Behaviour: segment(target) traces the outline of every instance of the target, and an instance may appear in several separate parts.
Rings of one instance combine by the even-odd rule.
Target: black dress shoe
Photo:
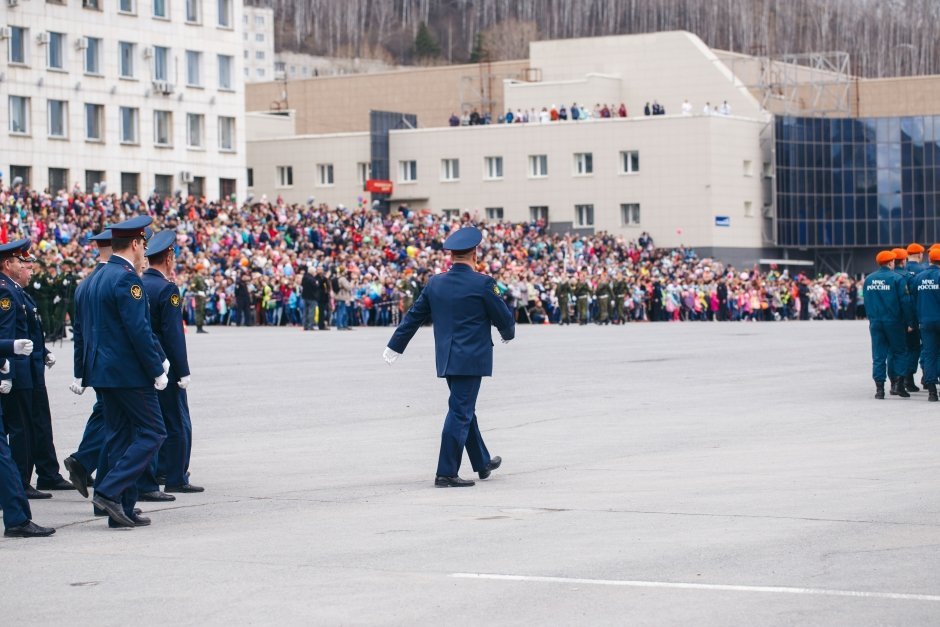
[[[44,537],[49,536],[55,533],[55,528],[48,528],[37,525],[31,521],[27,521],[24,523],[14,527],[7,528],[4,533],[5,537]]]
[[[51,490],[55,491],[74,490],[76,489],[74,485],[68,481],[60,477],[52,482],[41,481],[37,481],[37,488],[41,490]]]
[[[151,520],[149,518],[141,516],[135,513],[134,515],[129,517],[133,522],[135,527],[139,527],[148,526],[151,524]],[[108,523],[109,528],[127,528],[117,523],[113,519],[109,518]]]
[[[27,499],[46,499],[53,498],[51,494],[39,491],[34,488],[30,485],[25,485],[24,489]]]
[[[99,517],[108,516],[108,512],[105,510],[96,506],[93,506],[93,510],[94,516]],[[142,514],[142,510],[139,508],[134,508],[134,514]]]
[[[93,498],[93,503],[102,509],[106,510],[112,520],[122,526],[127,527],[133,527],[134,523],[124,512],[122,504],[100,494],[96,493]]]
[[[70,476],[69,478],[71,483],[74,487],[84,498],[88,498],[89,494],[88,489],[88,473],[74,457],[70,456],[65,459],[63,463]]]
[[[202,487],[189,484],[178,486],[165,486],[165,493],[199,493],[206,490]]]
[[[435,481],[435,487],[469,487],[475,485],[475,482],[471,480],[467,480],[463,479],[458,476],[450,477],[436,476]]]
[[[480,479],[487,479],[490,475],[492,471],[500,467],[501,463],[501,457],[497,456],[496,457],[492,457],[490,461],[483,470],[478,473]]]
[[[139,494],[138,499],[139,501],[154,502],[166,502],[175,501],[175,497],[158,490],[157,491],[147,492]]]

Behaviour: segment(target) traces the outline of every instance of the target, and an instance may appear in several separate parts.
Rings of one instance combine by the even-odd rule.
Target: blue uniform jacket
[[[99,262],[89,275],[77,285],[74,297],[75,307],[74,306],[75,318],[72,322],[73,332],[73,374],[75,378],[80,380],[84,378],[84,335],[82,325],[84,317],[87,313],[85,310],[87,294],[93,291],[92,287],[94,276],[107,264]]]
[[[151,326],[170,364],[170,381],[175,383],[182,377],[190,375],[185,338],[183,327],[182,302],[178,287],[157,270],[150,268],[144,271],[142,279],[145,291],[149,301]]]
[[[150,322],[148,302],[140,279],[130,262],[113,254],[108,262],[95,275],[92,283],[84,295],[82,344],[83,348],[83,385],[98,388],[134,388],[150,386],[163,371],[163,358],[157,348]]]
[[[940,266],[930,265],[916,276],[914,283],[914,294],[919,324],[940,322]]]
[[[513,315],[499,295],[499,291],[493,278],[476,272],[466,264],[457,263],[446,273],[432,277],[389,341],[388,347],[399,353],[403,352],[419,327],[430,318],[433,322],[435,345],[437,376],[444,377],[449,375],[492,376],[492,349],[491,326],[496,326],[502,338],[507,340],[514,339],[515,325]]]
[[[32,387],[45,387],[45,357],[50,352],[45,345],[41,318],[36,303],[29,294],[24,291],[23,295],[25,300],[27,324],[29,332],[28,338],[33,341],[33,351],[29,356],[29,365],[32,383]]]
[[[23,339],[31,339],[28,326],[25,293],[22,288],[4,274],[0,273],[0,338]],[[31,389],[33,385],[30,363],[30,357],[25,355],[16,355],[10,358],[11,366],[11,373],[4,375],[0,375],[0,379],[12,379],[14,388],[21,389]]]
[[[867,316],[870,322],[886,322],[903,324],[907,326],[913,326],[913,305],[908,282],[906,278],[897,272],[886,267],[881,267],[866,278],[864,284],[864,299]]]

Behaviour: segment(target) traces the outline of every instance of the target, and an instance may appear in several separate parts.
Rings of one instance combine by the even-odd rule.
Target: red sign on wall
[[[381,180],[371,179],[366,181],[366,191],[374,193],[387,194],[392,194],[393,189],[393,185],[392,181],[386,180]]]

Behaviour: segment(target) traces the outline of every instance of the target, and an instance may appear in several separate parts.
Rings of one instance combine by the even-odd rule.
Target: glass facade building
[[[780,247],[819,248],[894,247],[916,242],[927,244],[940,241],[940,116],[834,119],[822,118],[778,117],[775,122],[776,174],[776,243]]]

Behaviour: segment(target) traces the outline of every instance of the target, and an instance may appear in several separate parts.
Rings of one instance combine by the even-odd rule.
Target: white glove
[[[70,391],[77,395],[82,395],[86,388],[81,385],[81,379],[74,379],[72,383],[71,383],[69,387]]]
[[[8,359],[4,359],[2,365],[1,367],[0,365],[0,374],[8,374],[10,371],[10,363]]]
[[[0,383],[0,394],[7,394],[11,392],[12,386],[12,380],[5,380]]]
[[[168,373],[170,368],[170,363],[168,359],[165,359],[162,364],[164,372],[164,373]]]
[[[56,304],[61,301],[61,298],[59,296],[55,296],[54,301],[53,299],[53,304]]]
[[[45,361],[46,368],[50,368],[53,367],[56,362],[56,359],[52,353],[51,352],[46,355],[44,362]]]
[[[390,348],[386,347],[383,353],[383,357],[386,363],[390,365],[394,363],[401,354],[395,351]]]
[[[165,372],[155,379],[154,387],[159,391],[164,390],[167,386],[169,381]]]
[[[512,339],[507,339],[501,338],[501,343],[506,344],[508,344],[511,340]]]
[[[178,381],[178,385],[180,389],[186,390],[190,383],[191,377],[192,376],[188,375],[183,377]]]
[[[33,349],[33,342],[28,339],[16,339],[13,344],[14,350],[14,354],[19,355],[28,355],[32,353]]]

